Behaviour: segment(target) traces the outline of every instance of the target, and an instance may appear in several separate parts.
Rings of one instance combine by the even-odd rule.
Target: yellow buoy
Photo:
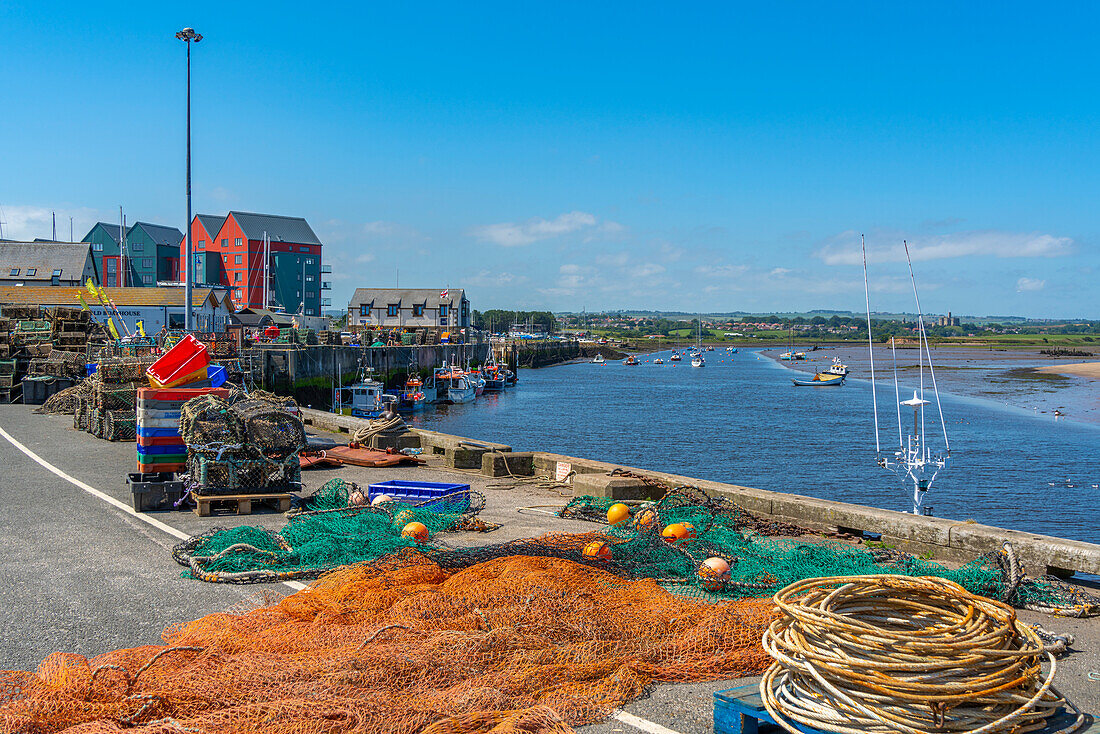
[[[608,523],[611,525],[616,525],[628,518],[630,514],[628,506],[621,503],[616,503],[609,507],[607,514]]]
[[[687,530],[682,523],[674,523],[665,527],[662,533],[662,537],[666,543],[674,544],[687,538]]]

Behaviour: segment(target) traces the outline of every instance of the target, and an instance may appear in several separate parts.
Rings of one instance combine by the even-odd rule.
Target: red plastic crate
[[[168,387],[189,376],[200,373],[204,376],[210,360],[207,348],[204,344],[188,334],[147,369],[146,373],[155,386]]]

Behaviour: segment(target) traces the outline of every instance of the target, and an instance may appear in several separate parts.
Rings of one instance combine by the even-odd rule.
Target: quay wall
[[[913,554],[931,554],[935,561],[967,562],[986,553],[998,551],[1004,542],[1011,542],[1019,560],[1031,575],[1053,574],[1065,577],[1077,572],[1100,575],[1100,545],[944,518],[925,517],[853,504],[760,489],[551,453],[537,451],[522,455],[530,460],[510,462],[503,471],[520,474],[516,467],[527,466],[533,475],[554,477],[559,470],[568,475],[576,495],[593,494],[628,499],[643,496],[643,481],[609,476],[616,469],[644,477],[668,488],[687,485],[697,486],[711,495],[727,498],[760,517],[793,523],[814,530],[880,534],[882,542]],[[501,467],[493,455],[513,454],[511,446],[430,431],[414,429],[425,452],[443,456],[449,465],[464,468],[480,467],[485,474],[499,475]],[[305,422],[324,431],[351,432],[365,421],[303,408]]]

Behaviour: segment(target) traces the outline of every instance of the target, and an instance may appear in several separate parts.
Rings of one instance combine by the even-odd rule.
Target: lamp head
[[[188,42],[194,42],[196,43],[202,40],[202,35],[196,32],[193,28],[188,27],[176,33],[176,38]]]

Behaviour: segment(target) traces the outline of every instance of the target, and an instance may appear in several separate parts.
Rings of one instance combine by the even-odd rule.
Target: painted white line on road
[[[623,723],[650,734],[681,734],[676,731],[621,710],[616,710],[612,715],[613,718]]]
[[[0,435],[25,455],[52,473],[121,511],[158,529],[178,539],[187,540],[189,535],[158,520],[145,514],[136,512],[132,507],[75,478],[43,459],[0,427]],[[284,584],[296,590],[306,589],[305,585],[295,581],[285,581]]]

